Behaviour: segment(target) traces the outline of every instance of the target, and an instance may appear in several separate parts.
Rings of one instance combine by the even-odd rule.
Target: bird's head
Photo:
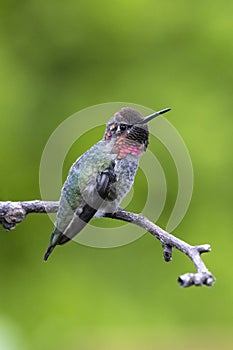
[[[114,114],[113,118],[111,118],[107,125],[106,130],[104,137],[105,140],[118,139],[133,140],[131,141],[144,146],[144,149],[146,149],[148,144],[149,131],[148,130],[148,122],[158,116],[170,110],[170,108],[167,108],[158,112],[156,112],[144,118],[139,112],[129,107],[124,107]]]

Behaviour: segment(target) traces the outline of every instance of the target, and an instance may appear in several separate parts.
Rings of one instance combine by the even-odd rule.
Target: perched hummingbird
[[[145,151],[148,145],[148,139],[149,135],[147,123],[152,119],[164,113],[168,112],[170,108],[163,109],[144,118],[139,112],[129,107],[126,107],[115,113],[106,126],[106,130],[103,139],[97,143],[75,161],[70,170],[61,192],[59,207],[56,218],[55,227],[51,237],[50,244],[44,256],[46,261],[56,245],[61,245],[69,241],[82,230],[95,214],[97,216],[102,216],[106,213],[111,213],[115,211],[122,200],[130,190],[139,164],[140,155]]]

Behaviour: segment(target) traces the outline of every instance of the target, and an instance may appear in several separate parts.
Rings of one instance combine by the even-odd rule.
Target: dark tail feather
[[[72,219],[70,223],[64,232],[59,231],[56,227],[52,233],[52,237],[50,242],[52,242],[50,246],[48,248],[44,256],[44,259],[46,262],[52,252],[56,246],[57,245],[62,245],[69,241],[78,233],[82,230],[94,215],[97,211],[98,210],[93,208],[87,204],[85,204],[83,208],[82,213],[79,215],[75,214]]]
[[[56,244],[61,245],[62,245],[66,243],[72,239],[64,235],[63,234],[60,238],[58,243]]]
[[[52,252],[56,246],[57,245],[52,245],[50,246],[49,246],[44,256],[44,261],[48,261],[47,260]]]

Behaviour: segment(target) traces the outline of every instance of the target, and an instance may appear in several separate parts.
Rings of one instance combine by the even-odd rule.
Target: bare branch
[[[149,232],[159,240],[162,244],[164,260],[168,262],[172,260],[172,248],[176,248],[188,256],[196,267],[196,273],[188,273],[181,275],[178,279],[179,284],[183,287],[187,287],[192,285],[199,286],[205,285],[212,286],[215,280],[215,278],[207,268],[201,258],[201,254],[207,252],[211,251],[210,245],[206,244],[197,246],[193,246],[170,234],[147,219],[147,218],[140,214],[131,213],[119,208],[116,212],[107,214],[104,216],[110,218],[125,221],[139,226]],[[57,212],[59,203],[57,202],[33,200],[35,201],[11,202],[0,202],[0,222],[7,231],[15,228],[16,224],[22,222],[28,213],[53,213]]]
[[[0,222],[6,230],[10,230],[14,229],[17,224],[21,222],[25,219],[27,214],[32,213],[53,213],[57,212],[59,204],[58,202],[34,200],[33,201],[13,202],[8,201],[6,202],[0,202]]]

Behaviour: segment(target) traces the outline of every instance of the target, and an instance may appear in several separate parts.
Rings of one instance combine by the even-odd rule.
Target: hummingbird
[[[144,118],[139,112],[129,107],[124,107],[114,114],[107,124],[103,138],[77,159],[71,167],[69,173],[61,191],[58,210],[53,231],[51,237],[49,246],[44,256],[45,262],[57,245],[62,245],[69,241],[81,231],[93,217],[100,217],[107,213],[113,213],[118,208],[120,203],[130,190],[133,184],[138,167],[140,156],[147,150],[149,135],[148,126],[148,122],[156,117],[169,111],[171,108],[166,108],[150,115]]]

